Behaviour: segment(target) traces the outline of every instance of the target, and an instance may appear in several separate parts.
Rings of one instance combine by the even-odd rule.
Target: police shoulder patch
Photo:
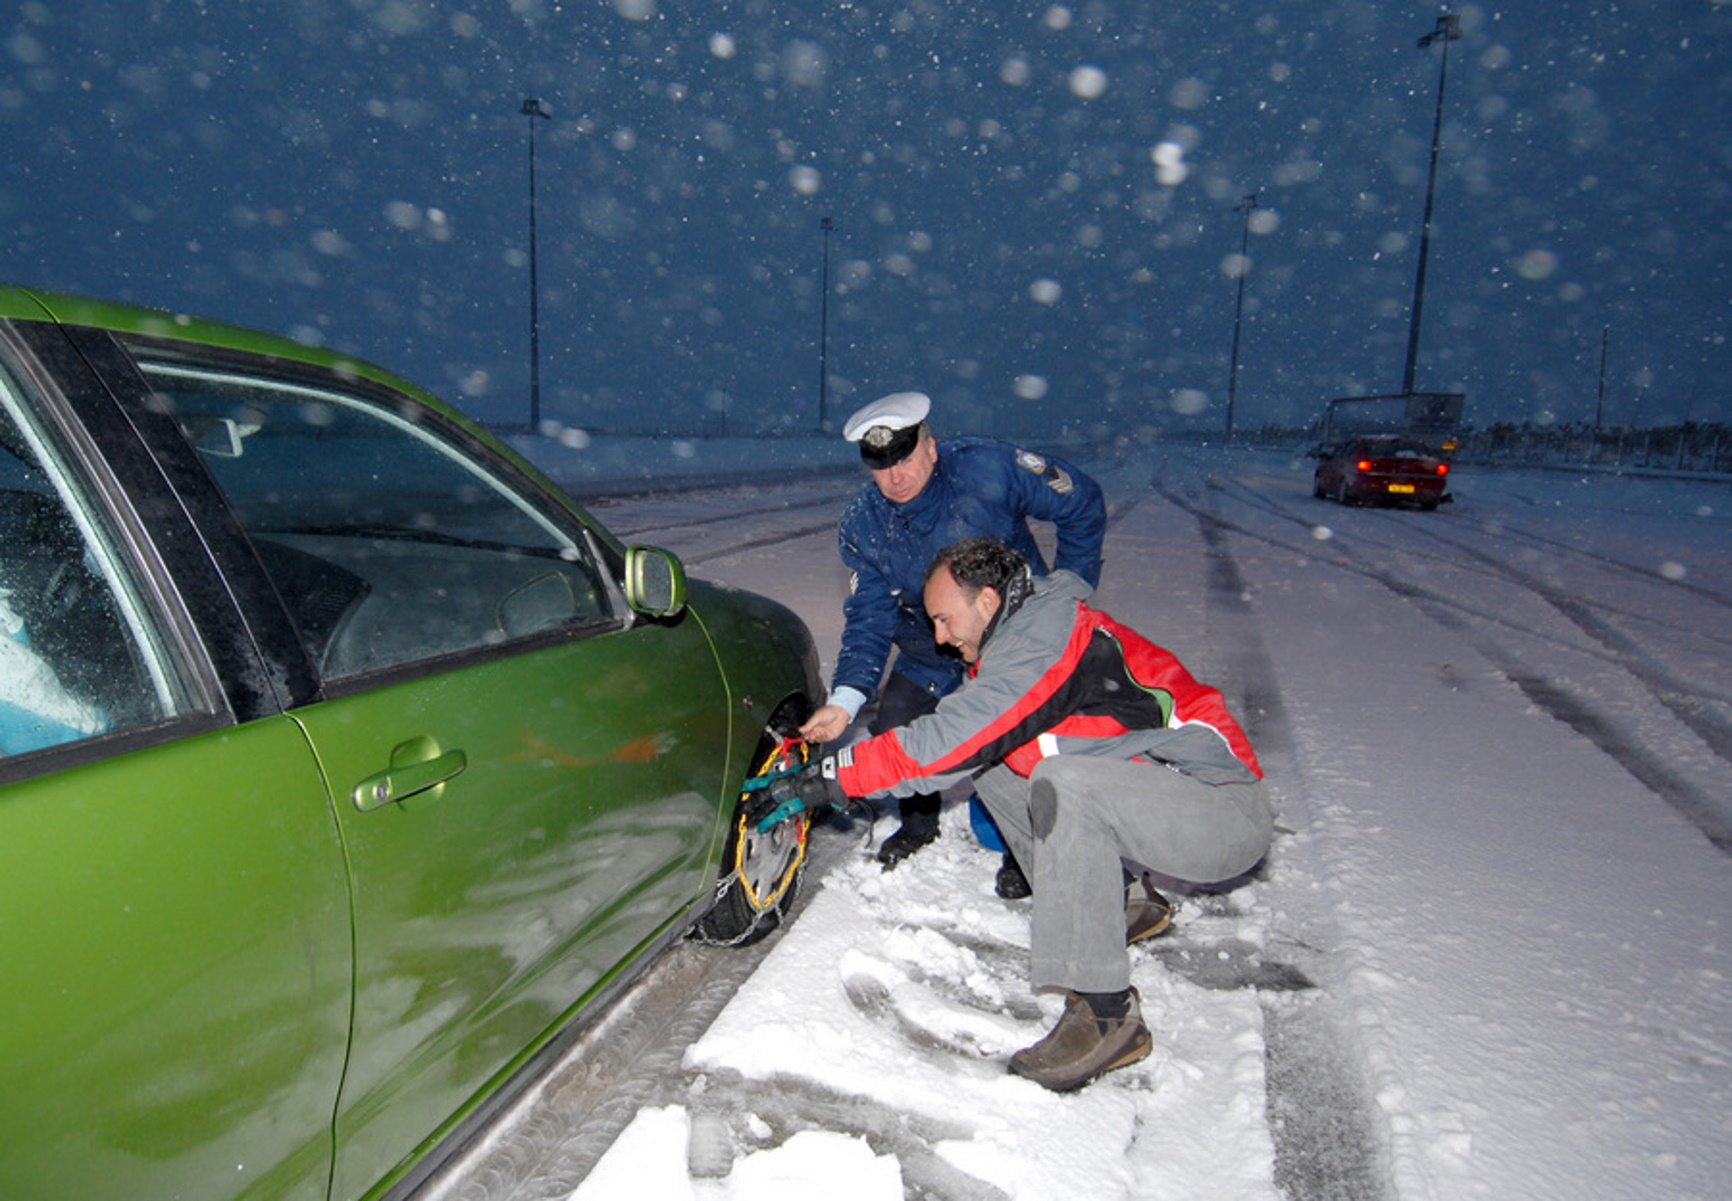
[[[1069,474],[1043,456],[1034,452],[1018,449],[1015,455],[1017,464],[1035,474],[1042,476],[1048,487],[1063,495],[1069,495],[1073,490],[1074,484]]]

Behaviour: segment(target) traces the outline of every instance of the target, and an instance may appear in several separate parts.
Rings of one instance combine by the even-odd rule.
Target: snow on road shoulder
[[[1445,620],[1371,579],[1245,546],[1239,561],[1256,586],[1293,732],[1302,808],[1293,813],[1321,869],[1338,938],[1330,982],[1351,1021],[1381,1121],[1396,1193],[1402,1197],[1713,1197],[1724,1160],[1732,1079],[1725,1000],[1728,861],[1694,828],[1588,740],[1534,704],[1505,674],[1512,657],[1547,663],[1547,676],[1583,690],[1580,700],[1603,709],[1643,690],[1587,654],[1565,661],[1578,639],[1561,619],[1501,625]],[[1481,580],[1470,600],[1503,613],[1519,603]],[[1495,660],[1474,651],[1473,630],[1499,647]],[[1675,756],[1679,750],[1651,732],[1651,752]]]
[[[1273,1201],[1273,1150],[1263,1112],[1262,1014],[1253,991],[1204,989],[1162,965],[1153,950],[1137,947],[1132,971],[1155,1042],[1154,1055],[1073,1095],[1055,1095],[1006,1071],[1010,1053],[1041,1038],[1058,1017],[1062,997],[1032,994],[1027,982],[1028,902],[1005,902],[991,891],[998,856],[981,848],[968,832],[965,807],[949,808],[942,840],[889,874],[859,849],[834,868],[768,959],[686,1055],[694,1108],[727,1115],[730,1166],[714,1180],[693,1180],[694,1198],[763,1197],[748,1184],[765,1158],[784,1159],[794,1151],[790,1135],[804,1130],[845,1135],[866,1130],[898,1159],[900,1180],[946,1181],[946,1194],[1038,1199],[1184,1196]],[[573,1201],[612,1196],[608,1160],[689,1155],[679,1123],[660,1118],[657,1150],[623,1138]],[[837,1201],[901,1196],[873,1172],[838,1172],[832,1163],[807,1181]],[[1264,916],[1207,918],[1241,943],[1260,939]],[[1183,942],[1192,911],[1182,907],[1171,945]]]

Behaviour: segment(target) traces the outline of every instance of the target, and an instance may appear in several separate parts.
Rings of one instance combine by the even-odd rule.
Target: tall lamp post
[[[530,348],[531,366],[529,432],[534,433],[540,429],[540,375],[538,297],[538,268],[536,179],[535,119],[551,119],[551,113],[546,110],[539,99],[529,98],[522,102],[521,113],[529,118],[529,184]]]
[[[1607,361],[1609,349],[1609,324],[1603,327],[1599,365],[1599,373],[1595,420],[1588,450],[1587,462],[1591,467],[1601,436],[1603,422]]]
[[[820,378],[819,382],[818,429],[820,433],[827,432],[827,394],[828,374],[827,365],[829,278],[830,240],[834,222],[828,215],[821,219],[821,228],[823,235],[823,252],[821,284]]]
[[[1245,213],[1237,270],[1238,280],[1231,354],[1225,428],[1225,436],[1230,441],[1233,435],[1240,339],[1245,279],[1249,271],[1248,238],[1251,215],[1258,203],[1257,195],[1251,194],[1245,196],[1242,202],[1234,210]]]
[[[1595,436],[1597,441],[1603,422],[1606,371],[1609,346],[1609,325],[1603,326],[1599,371],[1595,424]]]
[[[1403,384],[1403,394],[1412,395],[1414,388],[1431,228],[1441,129],[1449,43],[1461,38],[1460,17],[1451,13],[1438,17],[1435,30],[1418,40],[1419,49],[1427,49],[1435,43],[1441,42],[1443,47],[1429,165],[1427,188]]]

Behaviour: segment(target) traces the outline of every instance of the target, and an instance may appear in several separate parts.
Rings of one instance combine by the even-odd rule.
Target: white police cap
[[[847,421],[843,430],[843,437],[850,442],[861,442],[872,428],[881,426],[892,433],[917,426],[927,418],[932,403],[925,393],[909,391],[890,394],[876,400],[856,411]]]
[[[921,426],[930,408],[930,400],[924,393],[902,392],[881,398],[856,412],[844,426],[844,436],[848,441],[858,443],[863,461],[874,471],[888,469],[908,458],[919,444]]]

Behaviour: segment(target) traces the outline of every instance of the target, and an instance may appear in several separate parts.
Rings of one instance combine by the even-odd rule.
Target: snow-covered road
[[[1727,484],[1460,470],[1457,504],[1433,514],[1339,507],[1310,497],[1308,462],[1275,453],[1182,448],[1090,465],[1105,485],[1112,514],[1099,605],[1167,645],[1226,693],[1256,741],[1280,809],[1278,841],[1258,877],[1224,894],[1185,896],[1172,933],[1135,951],[1134,977],[1157,1042],[1153,1057],[1065,1098],[1004,1075],[1004,1060],[1051,1025],[1058,1003],[1026,987],[1027,905],[992,895],[993,856],[975,844],[956,805],[940,844],[886,875],[865,854],[865,830],[821,831],[806,903],[793,926],[750,961],[716,966],[707,948],[680,948],[590,1041],[591,1057],[646,1015],[694,1000],[597,1115],[597,1093],[554,1083],[430,1196],[674,1199],[879,1198],[1710,1198],[1732,1174],[1732,1007],[1727,1001],[1732,829],[1732,490]],[[697,574],[780,597],[809,621],[829,669],[847,582],[833,549],[833,520],[860,476],[637,498],[594,507],[616,532],[678,550]]]

